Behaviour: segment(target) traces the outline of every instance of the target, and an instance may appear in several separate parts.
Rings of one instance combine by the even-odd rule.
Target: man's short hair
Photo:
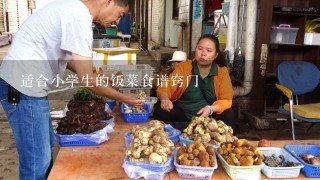
[[[130,6],[130,0],[115,0],[115,4],[122,7]]]

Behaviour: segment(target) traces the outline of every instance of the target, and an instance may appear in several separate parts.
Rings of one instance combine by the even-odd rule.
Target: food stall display
[[[193,119],[186,129],[184,129],[182,136],[180,139],[184,145],[189,143],[193,141],[198,141],[205,142],[218,146],[222,143],[227,142],[233,142],[238,137],[233,136],[233,130],[230,126],[226,125],[223,121],[208,117],[204,118],[205,117],[194,117]]]

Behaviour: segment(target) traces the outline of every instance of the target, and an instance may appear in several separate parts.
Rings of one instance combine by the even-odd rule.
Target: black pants
[[[161,102],[159,101],[154,105],[154,109],[153,118],[159,120],[163,121],[167,124],[171,124],[173,127],[182,131],[188,126],[192,119],[188,119],[185,115],[184,111],[175,103],[173,104],[173,108],[170,112],[166,111],[161,108]],[[234,111],[231,108],[226,110],[221,114],[214,114],[211,116],[217,120],[221,120],[226,124],[232,127],[235,132],[236,130],[236,119]]]

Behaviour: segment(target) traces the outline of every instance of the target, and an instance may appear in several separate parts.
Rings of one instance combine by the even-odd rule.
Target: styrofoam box
[[[279,27],[272,27],[271,33],[270,40],[271,43],[286,44],[295,44],[296,39],[299,28],[292,28],[288,25],[279,25]]]
[[[285,161],[289,161],[300,164],[299,166],[291,167],[273,167],[267,166],[267,165],[263,167],[262,172],[269,178],[294,178],[299,176],[300,171],[304,166],[297,160],[287,152],[284,150],[280,148],[272,147],[259,147],[258,150],[262,152],[264,155],[265,156],[272,156],[274,153],[276,156],[283,155],[285,160]]]
[[[263,162],[261,165],[245,166],[239,166],[229,165],[221,155],[217,153],[217,155],[220,161],[222,166],[225,170],[228,175],[233,179],[244,180],[250,179],[251,180],[259,180],[261,177],[261,170],[265,165]]]
[[[118,71],[122,73],[123,75],[123,82],[124,88],[144,87],[148,87],[151,88],[151,87],[147,85],[151,85],[152,87],[152,82],[153,74],[155,70],[153,67],[148,64],[137,64],[133,65],[111,65],[103,66],[103,71],[107,72],[108,71],[112,70],[113,71]],[[132,81],[130,80],[134,80],[134,84],[128,83]]]
[[[305,33],[304,40],[304,44],[313,45],[320,45],[320,33]]]
[[[137,55],[135,55],[141,51],[137,49],[128,48],[124,47],[115,47],[113,48],[94,48],[93,51],[93,66],[97,68],[97,69],[101,68],[105,65],[135,65],[136,63],[136,59]]]

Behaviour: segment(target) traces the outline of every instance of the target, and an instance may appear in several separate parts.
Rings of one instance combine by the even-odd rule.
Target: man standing
[[[93,38],[92,23],[96,22],[106,27],[119,22],[120,18],[124,16],[129,10],[129,0],[55,0],[29,17],[19,29],[15,36],[14,40],[0,68],[0,99],[13,132],[19,156],[19,175],[20,179],[45,179],[51,159],[51,149],[54,145],[54,136],[50,119],[49,110],[50,112],[49,103],[47,99],[48,91],[52,89],[54,85],[59,84],[59,79],[67,68],[76,73],[81,83],[96,94],[134,105],[140,105],[144,102],[133,96],[129,96],[118,92],[111,87],[99,86],[95,80],[97,76],[92,71],[92,44]],[[32,80],[38,82],[38,84],[31,84]]]

